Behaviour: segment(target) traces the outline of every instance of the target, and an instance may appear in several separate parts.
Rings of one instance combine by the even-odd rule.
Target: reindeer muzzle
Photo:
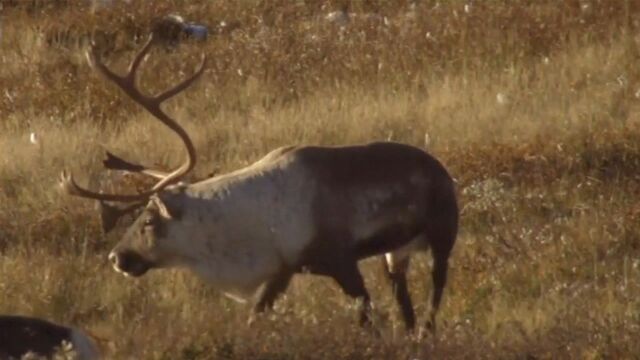
[[[144,275],[147,271],[153,267],[152,263],[146,260],[142,256],[132,251],[112,251],[108,257],[113,266],[116,271],[122,273],[127,276],[138,277]]]

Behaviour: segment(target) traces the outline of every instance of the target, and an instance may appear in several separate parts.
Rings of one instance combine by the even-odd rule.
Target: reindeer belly
[[[212,266],[216,271],[205,271],[198,274],[218,289],[238,301],[243,301],[250,297],[256,291],[259,286],[275,274],[280,267],[280,260],[276,257],[262,258],[239,262],[233,261],[222,261]]]
[[[388,224],[374,232],[370,233],[365,236],[355,239],[355,247],[358,258],[364,258],[392,251],[406,245],[423,231],[417,226],[400,223],[394,223]]]
[[[279,271],[282,266],[282,262],[277,249],[271,241],[263,241],[259,238],[244,237],[243,234],[236,234],[240,236],[228,236],[222,241],[209,241],[203,250],[202,258],[198,262],[203,265],[196,267],[196,273],[206,281],[222,291],[231,295],[238,300],[251,296],[259,286]]]
[[[385,208],[385,209],[373,207],[371,211],[362,211],[354,217],[351,224],[354,246],[359,258],[363,258],[383,253],[397,249],[407,244],[418,235],[424,231],[423,221],[419,218],[416,206],[408,205],[409,206]]]

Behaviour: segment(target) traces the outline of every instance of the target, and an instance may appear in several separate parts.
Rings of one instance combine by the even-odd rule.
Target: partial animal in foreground
[[[181,267],[189,269],[230,296],[242,299],[255,295],[254,311],[258,313],[271,308],[278,295],[285,291],[293,275],[302,272],[331,277],[347,295],[362,301],[360,324],[370,322],[370,297],[358,267],[358,260],[384,254],[384,264],[407,328],[413,329],[416,321],[407,286],[406,274],[412,252],[431,250],[434,261],[432,276],[434,286],[428,325],[435,330],[435,320],[447,278],[448,260],[458,231],[458,208],[452,179],[441,163],[421,149],[403,144],[388,142],[336,147],[316,146],[292,146],[276,149],[248,167],[191,184],[177,183],[196,166],[196,154],[194,146],[186,131],[161,109],[160,105],[192,84],[204,71],[205,60],[194,75],[163,93],[153,96],[142,94],[135,85],[136,72],[154,42],[153,34],[132,62],[125,76],[115,75],[90,51],[89,59],[99,71],[182,139],[187,151],[187,159],[173,171],[165,172],[130,163],[113,155],[103,164],[109,169],[135,172],[158,178],[157,184],[147,191],[137,194],[106,194],[89,190],[78,185],[69,173],[63,172],[59,185],[69,194],[99,200],[103,206],[103,216],[119,216],[140,205],[145,208],[108,256],[115,270],[136,278],[155,268]],[[106,202],[130,203],[124,210]]]
[[[64,349],[64,343],[70,345],[78,360],[92,360],[100,358],[99,351],[93,341],[80,329],[63,326],[41,319],[31,317],[11,315],[0,315],[0,359],[19,359],[28,354],[49,358],[55,355],[57,351]]]
[[[166,44],[176,45],[181,39],[192,39],[202,41],[207,39],[208,35],[208,28],[204,25],[186,22],[181,16],[174,14],[170,14],[157,20],[153,26],[153,31],[158,40]]]

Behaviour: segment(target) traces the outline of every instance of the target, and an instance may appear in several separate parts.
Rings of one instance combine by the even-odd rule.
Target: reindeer
[[[137,277],[152,269],[177,267],[188,269],[229,296],[244,300],[254,295],[252,317],[272,307],[277,297],[285,291],[294,273],[307,273],[331,277],[347,295],[363,302],[358,316],[360,324],[370,324],[370,297],[358,267],[358,261],[368,257],[385,254],[383,261],[407,329],[414,329],[416,320],[407,285],[406,274],[412,252],[431,249],[434,262],[432,273],[433,289],[428,327],[435,331],[435,320],[447,278],[448,260],[457,235],[458,209],[452,178],[441,163],[421,149],[400,143],[384,142],[346,146],[291,146],[278,148],[251,165],[232,172],[192,183],[177,183],[196,165],[196,153],[193,143],[183,128],[161,109],[161,104],[190,86],[204,72],[206,57],[192,76],[157,96],[144,95],[136,86],[136,73],[154,41],[153,33],[131,63],[125,76],[116,75],[98,59],[93,48],[87,54],[89,61],[102,75],[116,84],[130,97],[180,137],[186,149],[187,157],[181,165],[171,172],[164,172],[128,162],[111,154],[105,162],[106,168],[143,173],[159,180],[154,187],[138,194],[105,194],[79,186],[70,173],[63,170],[59,184],[67,194],[101,201],[103,205],[103,217],[117,217],[138,206],[145,207],[108,256],[115,270],[128,276]],[[121,210],[109,202],[133,204]]]
[[[37,356],[43,356],[49,358],[64,348],[64,343],[70,344],[78,360],[92,360],[100,358],[100,353],[94,342],[80,329],[63,326],[42,319],[24,316],[12,315],[0,315],[0,359],[20,359],[30,353]]]

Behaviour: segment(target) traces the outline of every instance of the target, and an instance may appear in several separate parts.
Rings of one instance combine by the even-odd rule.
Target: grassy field
[[[351,11],[387,17],[359,16],[343,29],[322,19],[338,2],[280,0],[212,1],[160,0],[151,14],[143,2],[119,3],[109,8],[90,8],[85,1],[1,1],[0,22],[0,313],[35,315],[84,328],[97,336],[110,359],[496,359],[608,359],[639,358],[640,322],[640,3],[629,0],[445,1],[420,0],[413,9],[408,0],[353,1]],[[214,34],[204,43],[186,43],[172,50],[155,49],[144,67],[142,87],[156,92],[192,72],[202,51],[211,59],[204,75],[195,86],[166,106],[193,137],[199,154],[195,178],[243,167],[275,147],[290,144],[344,144],[389,139],[424,147],[443,162],[457,180],[462,213],[461,232],[454,250],[437,336],[418,339],[405,334],[377,258],[361,263],[374,303],[379,336],[356,327],[356,306],[330,281],[309,276],[297,277],[272,314],[247,327],[249,307],[231,301],[187,272],[158,271],[132,281],[112,271],[105,257],[122,231],[104,237],[93,202],[61,195],[55,184],[62,168],[73,170],[79,182],[107,190],[134,190],[141,183],[125,182],[101,169],[103,146],[129,159],[171,167],[183,158],[181,142],[89,67],[84,56],[87,34],[95,34],[107,64],[123,70],[155,18],[173,12],[209,25],[236,22],[241,26],[231,33]],[[428,311],[430,257],[418,256],[411,265],[410,287],[421,322]],[[29,142],[31,131],[38,135],[38,145]]]

